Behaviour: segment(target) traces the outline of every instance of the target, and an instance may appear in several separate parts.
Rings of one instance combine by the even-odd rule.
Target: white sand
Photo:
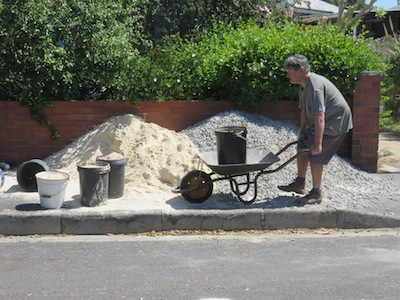
[[[82,163],[87,164],[96,161],[97,157],[104,156],[118,159],[121,155],[126,158],[125,173],[125,188],[129,190],[141,191],[145,190],[154,191],[164,191],[168,192],[179,185],[182,177],[188,172],[196,168],[198,163],[197,156],[198,150],[186,135],[169,130],[152,123],[147,123],[137,116],[130,114],[113,117],[102,123],[61,150],[45,159],[51,169],[63,171],[69,173],[72,181],[79,182],[79,176],[77,165]]]

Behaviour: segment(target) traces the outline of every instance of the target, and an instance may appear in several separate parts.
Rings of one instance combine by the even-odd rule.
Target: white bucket
[[[39,197],[40,195],[40,205],[45,208],[60,208],[63,204],[66,190],[69,180],[69,174],[63,172],[55,171],[43,171],[35,174],[37,182]]]

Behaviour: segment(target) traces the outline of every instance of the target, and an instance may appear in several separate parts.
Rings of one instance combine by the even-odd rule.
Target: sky
[[[386,9],[389,8],[396,6],[397,6],[397,0],[379,0],[374,3],[374,6],[386,8]],[[369,0],[366,0],[366,3],[369,3]]]

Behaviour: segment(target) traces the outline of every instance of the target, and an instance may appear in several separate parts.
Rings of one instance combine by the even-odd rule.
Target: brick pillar
[[[373,72],[363,72],[356,85],[354,94],[352,107],[354,127],[352,131],[352,149],[351,158],[353,163],[366,171],[377,172],[378,149],[379,137],[379,119],[380,97],[380,82],[381,78],[379,73]]]

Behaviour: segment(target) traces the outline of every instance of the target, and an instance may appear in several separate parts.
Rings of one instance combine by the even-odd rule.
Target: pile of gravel
[[[216,143],[215,130],[220,127],[227,126],[247,126],[247,149],[265,149],[275,153],[281,149],[290,142],[296,141],[299,130],[294,124],[283,121],[273,120],[261,115],[247,113],[240,111],[228,111],[212,117],[185,129],[181,132],[188,136],[201,152],[210,151],[216,151]],[[347,160],[335,155],[324,170],[323,186],[324,198],[323,204],[341,208],[357,209],[362,208],[381,208],[386,205],[381,200],[383,196],[391,201],[399,202],[398,198],[393,195],[398,195],[398,189],[389,182],[381,180],[374,174],[370,174],[355,167]],[[294,161],[280,171],[269,174],[261,175],[257,181],[258,189],[257,203],[262,203],[262,207],[278,208],[295,206],[296,198],[294,194],[282,192],[276,186],[289,183],[295,178],[297,171],[296,162]],[[228,179],[214,183],[213,197],[222,197],[224,201],[237,200],[231,191]],[[270,169],[274,169],[295,154],[296,150],[294,145],[285,154],[280,156],[281,161],[271,165]],[[312,188],[310,172],[308,173],[306,182],[308,190]],[[244,198],[249,199],[253,196],[252,189]]]

